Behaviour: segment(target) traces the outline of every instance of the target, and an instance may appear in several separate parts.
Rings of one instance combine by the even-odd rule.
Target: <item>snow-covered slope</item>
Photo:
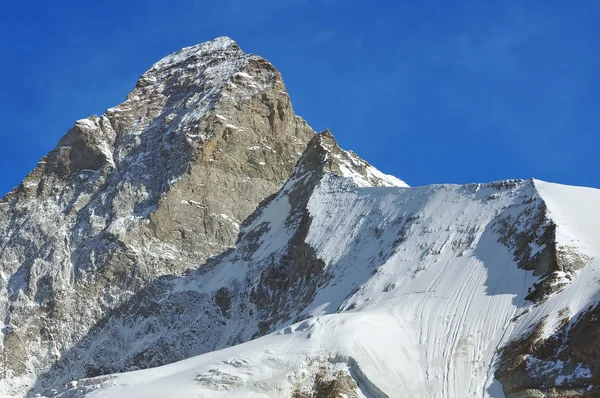
[[[319,278],[314,292],[295,304],[296,311],[275,324],[275,332],[255,340],[162,367],[78,381],[60,393],[65,397],[86,394],[96,397],[202,396],[211,397],[317,397],[334,396],[361,397],[504,397],[503,386],[495,379],[504,346],[523,337],[544,320],[546,338],[559,329],[566,310],[572,317],[597,301],[598,284],[589,282],[600,275],[597,237],[600,216],[595,207],[600,201],[599,190],[568,187],[531,180],[465,185],[439,185],[413,188],[368,186],[341,167],[330,167],[336,152],[328,137],[320,137],[320,167],[310,164],[310,145],[297,166],[296,173],[275,197],[259,210],[245,230],[246,238],[254,229],[262,230],[251,253],[239,262],[239,251],[247,250],[243,238],[229,258],[216,265],[208,274],[194,278],[195,289],[215,290],[221,286],[233,286],[246,275],[266,273],[269,266],[263,259],[273,259],[287,251],[295,230],[291,221],[305,208],[310,221],[303,239],[324,268],[311,270],[312,278]],[[285,312],[297,289],[291,285],[288,296],[274,307]],[[570,377],[591,378],[588,365],[580,364]],[[296,196],[298,187],[308,195],[307,200],[299,202]],[[175,281],[173,290],[182,290],[190,281]],[[243,323],[237,327],[252,329],[252,320],[237,319]],[[533,285],[547,279],[553,282],[548,285]],[[336,393],[319,395],[328,388]],[[564,260],[552,263],[553,256]]]
[[[567,186],[535,180],[536,189],[543,198],[549,211],[550,218],[559,226],[557,239],[564,245],[574,245],[588,251],[591,256],[598,256],[600,248],[600,222],[600,190],[584,187]]]

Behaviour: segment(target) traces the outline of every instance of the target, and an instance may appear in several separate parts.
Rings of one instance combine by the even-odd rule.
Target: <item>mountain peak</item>
[[[398,187],[409,187],[405,182],[393,176],[389,175],[383,173],[361,158],[352,151],[342,149],[329,129],[323,131],[315,135],[309,143],[306,151],[301,160],[308,158],[307,153],[319,151],[323,160],[322,167],[325,171],[345,177],[350,178],[357,187],[375,187],[379,186]]]
[[[111,311],[164,275],[176,276],[197,268],[206,268],[211,258],[219,258],[235,246],[244,224],[262,203],[281,189],[302,163],[317,179],[327,173],[351,178],[357,186],[404,186],[402,181],[384,175],[351,152],[342,150],[328,130],[318,135],[294,111],[279,70],[262,57],[246,53],[230,38],[220,37],[209,42],[182,49],[158,61],[143,74],[125,102],[107,110],[103,115],[79,120],[17,188],[0,203],[0,264],[6,278],[0,278],[0,288],[10,305],[0,308],[0,319],[19,328],[9,339],[4,339],[5,365],[14,376],[39,376],[41,385],[57,382],[53,375],[44,379],[40,372],[52,368],[59,357],[76,348],[97,323],[110,318]],[[309,225],[304,206],[312,191],[295,188],[296,211],[306,218],[289,218]],[[34,379],[24,377],[18,387],[0,383],[0,395],[30,386]],[[106,366],[82,365],[77,377],[95,374]],[[187,350],[175,351],[172,360],[184,358]],[[61,377],[73,378],[73,374],[64,372]],[[143,360],[140,364],[147,366],[155,362]],[[111,369],[124,370],[123,363]]]
[[[175,65],[187,63],[192,63],[196,62],[202,58],[211,58],[241,56],[246,54],[240,48],[237,43],[228,37],[223,36],[206,42],[183,48],[166,56],[151,66],[148,72],[150,72],[167,69]]]
[[[330,396],[329,392],[351,396],[503,396],[541,395],[556,390],[553,396],[600,396],[599,346],[593,344],[600,331],[597,281],[600,276],[599,213],[600,191],[525,180],[507,180],[484,184],[409,187],[397,178],[382,173],[351,151],[343,150],[328,129],[316,134],[294,111],[279,72],[266,59],[243,52],[231,38],[221,37],[169,54],[145,72],[126,101],[102,114],[78,121],[18,187],[0,202],[0,317],[2,364],[0,396],[83,396],[89,393],[109,396],[213,396],[226,393],[237,396]],[[96,376],[163,365],[206,352],[212,352],[166,368],[105,377]]]
[[[0,288],[8,301],[22,300],[17,307],[0,307],[0,318],[28,331],[27,337],[16,332],[14,343],[3,342],[12,373],[35,375],[55,361],[50,352],[60,352],[78,341],[120,301],[110,297],[127,297],[162,275],[180,274],[225,251],[236,242],[241,224],[264,199],[275,193],[292,174],[297,160],[314,133],[304,120],[295,115],[279,71],[261,57],[244,53],[232,39],[221,37],[212,41],[183,49],[160,60],[144,73],[126,100],[102,114],[78,121],[18,187],[2,201],[0,208],[0,262],[3,273],[16,276],[0,279]],[[80,297],[92,311],[75,310],[71,297]],[[57,292],[64,292],[65,299],[53,300]],[[31,349],[25,353],[17,347],[25,343]],[[27,363],[41,363],[37,369]],[[49,341],[41,334],[53,336]],[[54,323],[60,317],[62,326]]]
[[[224,75],[229,70],[234,69],[240,66],[253,56],[243,52],[236,42],[227,37],[223,36],[207,42],[188,47],[183,48],[163,58],[151,66],[139,79],[136,87],[145,87],[150,85],[163,83],[172,77],[179,78],[184,75],[192,75],[200,71],[209,69],[215,74],[220,74],[219,71],[226,68]]]

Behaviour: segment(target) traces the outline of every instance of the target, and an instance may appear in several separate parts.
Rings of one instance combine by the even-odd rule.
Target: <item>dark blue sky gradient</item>
[[[600,187],[599,168],[600,42],[600,3],[594,1],[562,2],[558,1],[484,2],[311,0],[135,1],[112,1],[95,2],[42,0],[37,2],[5,2],[0,13],[0,83],[3,95],[0,104],[0,197],[19,183],[77,119],[99,113],[123,101],[139,76],[153,63],[174,50],[227,34],[245,50],[265,57],[281,70],[295,109],[317,131],[330,128],[344,149],[351,149],[383,171],[397,176],[412,184],[484,182],[508,178],[535,178],[568,184]]]

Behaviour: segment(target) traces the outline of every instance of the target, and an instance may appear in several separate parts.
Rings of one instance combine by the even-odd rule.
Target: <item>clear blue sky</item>
[[[507,178],[536,178],[569,184],[599,187],[600,101],[600,2],[529,1],[487,2],[309,0],[131,1],[42,1],[5,2],[0,13],[0,83],[3,91],[0,105],[0,196],[14,187],[56,143],[75,121],[122,102],[139,77],[151,64],[172,51],[223,35],[231,36],[245,51],[262,55],[281,70],[297,113],[319,131],[329,127],[344,148],[353,150],[385,172],[396,175],[412,185],[448,182],[454,183],[483,182]]]

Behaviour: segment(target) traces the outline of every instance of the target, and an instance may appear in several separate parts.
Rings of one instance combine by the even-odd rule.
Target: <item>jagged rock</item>
[[[0,202],[0,263],[5,276],[0,283],[4,323],[18,325],[18,331],[4,339],[4,349],[8,356],[7,373],[15,377],[28,376],[30,380],[60,357],[89,332],[90,328],[141,288],[161,275],[176,275],[199,266],[212,256],[220,254],[236,242],[240,224],[265,198],[274,193],[293,172],[295,163],[314,133],[306,123],[294,113],[279,72],[266,60],[243,52],[232,40],[223,37],[204,44],[184,49],[157,62],[141,77],[126,102],[108,110],[105,114],[78,121],[20,185]]]

